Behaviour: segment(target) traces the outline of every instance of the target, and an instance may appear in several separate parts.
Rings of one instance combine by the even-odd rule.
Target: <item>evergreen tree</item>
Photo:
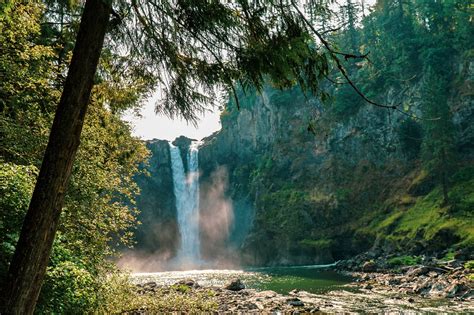
[[[454,163],[453,159],[455,150],[454,139],[454,127],[448,101],[449,90],[446,78],[437,74],[432,67],[428,67],[423,85],[422,96],[422,107],[424,119],[422,121],[424,132],[424,137],[422,147],[423,158],[425,167],[434,174],[441,184],[442,188],[444,204],[448,205],[449,201],[448,193],[449,189],[449,174],[453,172]]]

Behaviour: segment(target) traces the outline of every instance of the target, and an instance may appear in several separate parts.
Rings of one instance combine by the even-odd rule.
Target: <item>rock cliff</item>
[[[364,104],[344,115],[336,115],[330,105],[323,104],[315,97],[307,97],[297,88],[287,91],[279,91],[267,86],[261,94],[252,91],[240,95],[240,110],[230,101],[221,116],[222,130],[205,139],[200,152],[200,163],[204,181],[216,168],[225,168],[229,175],[229,194],[236,205],[235,212],[251,219],[251,229],[240,249],[247,264],[294,264],[323,263],[350,256],[371,248],[392,253],[403,248],[402,242],[416,238],[424,250],[433,250],[433,243],[442,242],[436,250],[447,250],[456,244],[471,247],[473,236],[468,230],[456,231],[456,220],[473,221],[456,210],[445,210],[438,199],[439,187],[432,175],[427,175],[420,165],[420,151],[423,135],[420,122],[397,112]],[[455,142],[459,173],[465,174],[465,179],[458,182],[454,177],[452,193],[463,190],[472,177],[474,103],[472,95],[453,91],[449,103],[456,131]],[[397,104],[402,98],[413,113],[420,113],[420,82],[385,92],[386,104]],[[431,206],[441,213],[437,227],[423,221],[417,226],[407,227],[398,222],[410,221],[408,213],[424,212]],[[467,85],[472,75],[472,62],[467,62],[460,72],[465,74]],[[421,199],[430,194],[435,200],[429,206]],[[388,229],[384,224],[387,218],[397,217]],[[455,226],[447,229],[441,228],[442,224]],[[462,199],[473,193],[471,188]],[[404,231],[411,236],[403,237]],[[425,215],[438,216],[430,212]]]
[[[255,91],[239,92],[240,110],[230,101],[221,115],[222,129],[203,140],[199,154],[201,197],[201,234],[204,256],[229,254],[216,248],[232,248],[232,258],[244,264],[267,265],[326,263],[351,256],[370,249],[378,253],[394,254],[398,251],[408,251],[418,254],[428,251],[446,252],[458,248],[472,248],[474,237],[469,227],[473,217],[465,216],[471,206],[473,171],[472,164],[474,148],[472,122],[474,118],[474,105],[472,93],[460,93],[461,88],[453,90],[449,103],[456,132],[454,139],[458,158],[456,171],[452,178],[450,194],[458,201],[448,208],[442,205],[439,182],[421,166],[420,150],[424,135],[419,121],[392,110],[382,109],[366,104],[358,105],[342,114],[335,111],[332,104],[322,103],[317,97],[306,96],[297,88],[281,92],[268,86],[260,94]],[[142,192],[138,200],[142,224],[137,233],[138,248],[174,253],[179,240],[172,184],[169,150],[167,141],[153,140],[146,144],[153,154],[146,168],[151,175],[136,178]],[[420,82],[385,91],[386,104],[397,104],[402,98],[413,114],[419,114],[421,101]],[[464,86],[472,81],[472,61],[461,66],[460,73],[464,74]],[[211,211],[222,211],[219,207],[232,208],[231,217],[227,213],[220,222],[210,223],[218,214]],[[183,158],[191,140],[181,136],[173,142],[181,148]],[[213,230],[209,224],[219,225],[221,229]],[[224,235],[215,237],[216,231]],[[217,198],[222,205],[212,199]]]

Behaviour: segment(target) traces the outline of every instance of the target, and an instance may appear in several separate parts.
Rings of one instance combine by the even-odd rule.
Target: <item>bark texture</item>
[[[33,314],[48,263],[64,200],[64,196],[70,176],[74,160],[80,141],[80,137],[98,63],[106,31],[111,10],[111,0],[87,0],[84,9],[69,70],[60,101],[58,105],[46,150],[39,175],[13,258],[9,268],[7,282],[3,290],[4,304],[2,314]]]

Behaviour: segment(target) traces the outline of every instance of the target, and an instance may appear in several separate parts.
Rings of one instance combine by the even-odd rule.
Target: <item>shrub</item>
[[[10,163],[0,163],[0,283],[6,273],[10,259],[13,254],[18,239],[22,224],[23,218],[26,213],[36,177],[37,169],[33,166],[23,166]]]
[[[421,258],[416,256],[397,256],[399,257],[394,257],[388,260],[388,264],[391,266],[410,266],[418,264],[421,262]]]
[[[464,266],[465,268],[470,270],[474,270],[474,260],[469,260],[471,261],[467,261]]]
[[[100,304],[98,308],[95,312],[101,314],[113,314],[132,313],[140,309],[153,314],[157,313],[180,312],[193,313],[212,312],[217,309],[217,304],[214,299],[214,295],[209,293],[209,291],[197,292],[192,292],[188,286],[185,292],[178,290],[157,289],[156,292],[144,294],[139,293],[136,286],[131,282],[128,275],[120,273],[111,273],[103,282],[99,291]]]
[[[190,287],[184,284],[176,284],[178,285],[173,285],[172,288],[173,289],[177,291],[182,293],[186,293],[190,291],[191,289]]]
[[[97,280],[93,274],[80,265],[69,261],[63,261],[57,265],[48,267],[45,282],[42,289],[40,300],[38,304],[39,313],[63,313],[68,314],[89,313],[98,307],[97,302],[97,290],[99,285]]]

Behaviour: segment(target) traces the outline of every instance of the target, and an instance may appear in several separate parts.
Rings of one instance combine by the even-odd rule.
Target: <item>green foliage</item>
[[[176,284],[171,287],[172,289],[182,293],[186,293],[191,291],[191,288],[188,286],[184,284]]]
[[[473,196],[474,190],[474,179],[471,172],[467,172],[466,169],[462,169],[452,177],[458,179],[453,184],[449,194],[450,199],[457,200],[456,204],[449,206],[444,205],[443,198],[442,189],[438,186],[425,196],[421,196],[417,198],[414,204],[407,209],[401,207],[384,216],[380,216],[379,220],[375,220],[368,228],[376,231],[381,238],[389,238],[403,246],[410,240],[416,239],[422,241],[427,246],[441,250],[453,246],[454,248],[459,247],[471,248],[474,244],[474,218],[471,211],[474,207],[474,200]]]
[[[73,313],[89,313],[98,308],[98,303],[97,290],[99,286],[96,276],[84,267],[65,258],[64,260],[53,266],[48,267],[47,274],[41,293],[38,310],[41,313],[55,312],[72,314]]]
[[[474,260],[469,260],[471,261],[467,261],[464,265],[465,268],[470,270],[474,270]]]
[[[60,92],[52,88],[51,80],[54,76],[53,60],[54,56],[52,48],[37,43],[40,33],[39,21],[43,7],[40,3],[36,2],[25,4],[15,1],[7,1],[9,6],[2,8],[10,13],[0,15],[0,71],[1,75],[0,84],[0,132],[2,136],[1,156],[20,164],[40,166],[40,157],[45,146],[51,120],[51,112],[54,108],[54,104]]]
[[[451,251],[448,251],[445,255],[441,260],[444,261],[449,261],[453,260],[455,256],[455,252]]]
[[[360,108],[365,104],[364,101],[349,85],[345,84],[335,90],[334,96],[334,100],[331,109],[339,120],[348,117],[357,113]]]
[[[148,313],[189,312],[193,313],[212,312],[217,310],[217,304],[212,295],[205,291],[197,293],[194,292],[190,294],[189,290],[183,292],[175,290],[157,289],[154,293],[140,294],[137,287],[131,283],[129,278],[126,275],[113,273],[103,279],[103,284],[99,290],[100,304],[97,310],[98,314],[116,314],[129,313],[138,310],[146,310]]]
[[[406,119],[399,125],[398,132],[401,144],[401,149],[410,159],[417,158],[419,155],[421,147],[421,143],[423,139],[422,130],[420,124],[415,121],[411,119]]]
[[[449,174],[453,172],[454,162],[454,126],[451,115],[450,109],[447,102],[448,92],[447,82],[446,78],[437,74],[434,69],[430,66],[427,71],[423,92],[423,112],[425,119],[423,122],[424,132],[425,136],[423,140],[423,157],[426,167],[436,175],[443,187],[445,195],[448,188]],[[448,202],[446,196],[444,202]]]
[[[235,91],[236,82],[245,91],[255,89],[261,92],[268,81],[278,89],[292,88],[297,83],[304,92],[318,94],[320,82],[329,71],[329,64],[327,52],[318,48],[314,36],[308,29],[301,15],[297,10],[298,6],[305,6],[315,14],[321,14],[327,5],[317,5],[311,1],[302,1],[295,4],[288,2],[284,5],[244,1],[228,2],[184,1],[151,1],[135,0],[131,10],[126,6],[122,9],[128,12],[123,22],[117,30],[117,47],[128,50],[126,53],[149,73],[160,75],[154,79],[159,82],[163,92],[163,98],[157,105],[156,110],[172,117],[179,115],[194,122],[198,114],[203,112],[211,101],[223,97],[216,91],[215,86],[225,89],[224,100],[231,94],[236,97],[240,93]]]
[[[421,261],[421,257],[415,256],[399,256],[397,257],[389,258],[388,263],[391,267],[402,266],[411,266],[419,264]]]
[[[296,104],[301,103],[304,97],[304,95],[299,87],[295,87],[282,91],[277,91],[273,90],[269,91],[266,91],[269,96],[269,101],[273,104],[278,108],[293,106]]]
[[[307,218],[308,215],[311,210],[308,194],[303,191],[301,191],[294,189],[285,189],[263,195],[260,200],[261,206],[267,209],[259,219],[264,221],[267,229],[276,235],[277,238],[284,240],[293,242],[302,239],[306,230],[310,228],[310,223]]]
[[[142,142],[131,136],[130,126],[121,120],[119,114],[127,108],[136,108],[149,85],[148,78],[127,71],[138,70],[130,65],[126,69],[127,77],[122,77],[124,64],[105,49],[101,61],[102,68],[97,75],[77,157],[66,194],[64,208],[39,302],[38,309],[45,313],[66,313],[93,312],[99,305],[99,289],[105,275],[113,270],[110,260],[116,253],[118,246],[130,245],[137,212],[133,205],[138,189],[132,178],[138,171],[138,166],[148,155]],[[0,23],[0,107],[0,132],[3,138],[0,153],[0,278],[3,278],[14,250],[28,205],[52,122],[52,117],[61,92],[62,76],[67,68],[69,48],[59,49],[56,44],[73,41],[78,20],[77,6],[69,6],[62,2],[53,4],[65,13],[65,23],[62,28],[55,28],[46,22],[41,28],[41,22],[49,17],[44,15],[45,6],[38,2],[24,3],[20,1],[9,1],[7,6],[1,6]]]
[[[37,170],[34,166],[24,166],[1,162],[0,165],[0,257],[0,281],[4,277],[8,268],[9,261],[12,257],[22,224],[23,218],[26,213],[36,178]]]

